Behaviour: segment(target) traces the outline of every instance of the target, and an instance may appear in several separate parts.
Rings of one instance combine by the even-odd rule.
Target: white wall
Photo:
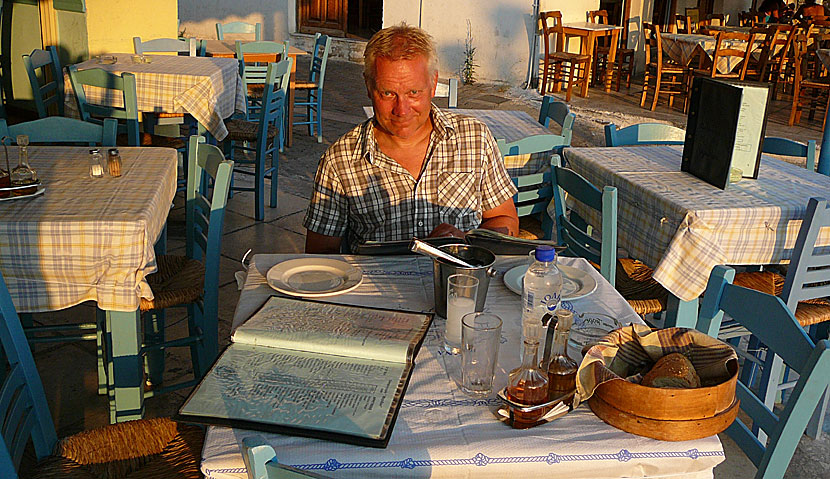
[[[476,69],[476,79],[483,81],[502,81],[517,86],[524,82],[527,71],[532,32],[536,27],[532,17],[532,2],[528,0],[502,0],[498,1],[464,0],[422,0],[420,9],[418,1],[406,0],[384,0],[383,25],[388,26],[404,21],[412,25],[419,25],[433,36],[437,44],[441,76],[457,75],[463,63],[467,25],[466,20],[470,19],[473,43],[476,48],[475,62],[479,65]],[[586,11],[598,9],[599,0],[540,0],[540,10],[562,10],[564,22],[585,21]]]
[[[294,0],[183,0],[179,1],[178,14],[181,21],[180,29],[185,29],[187,37],[194,37],[211,39],[216,38],[215,24],[236,21],[242,21],[250,23],[261,23],[263,40],[283,41],[288,38],[289,31],[294,31],[294,24],[289,30],[289,21],[294,22],[293,9],[289,19],[289,7],[294,8]]]

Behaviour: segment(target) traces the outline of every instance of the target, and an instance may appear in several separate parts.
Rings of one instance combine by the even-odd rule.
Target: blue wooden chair
[[[560,166],[567,166],[562,150],[571,145],[575,115],[570,110],[567,103],[556,100],[554,96],[547,95],[543,97],[538,120],[540,124],[547,128],[551,128],[551,122],[556,123],[560,129],[559,135],[564,139],[562,145],[556,148],[554,152],[560,159]]]
[[[533,227],[525,227],[519,232],[519,237],[531,239],[544,239],[548,240],[553,238],[554,220],[548,215],[548,207],[553,198],[553,191],[550,168],[546,168],[546,172],[510,177],[514,184],[518,187],[519,191],[513,198],[519,217],[531,216],[539,219],[540,225],[539,232],[534,235]],[[557,135],[546,135],[542,134],[529,137],[508,144],[504,139],[498,139],[498,146],[502,156],[531,155],[541,155],[545,157],[546,166],[552,166],[559,163],[552,160],[553,151],[563,145],[564,137]]]
[[[290,58],[268,65],[262,104],[257,122],[251,122],[240,119],[232,119],[225,122],[229,133],[223,142],[225,153],[231,158],[235,149],[255,152],[255,160],[238,160],[239,164],[254,164],[254,171],[236,169],[240,173],[254,175],[254,187],[232,185],[233,189],[239,191],[253,191],[255,198],[255,219],[260,222],[264,217],[264,204],[265,178],[270,177],[271,186],[270,207],[277,208],[277,193],[279,153],[283,138],[283,125],[285,110],[285,101],[290,75],[292,59]],[[257,142],[254,148],[242,145],[241,142]],[[272,165],[266,169],[266,160],[270,156]]]
[[[295,81],[294,86],[295,91],[305,94],[305,100],[295,101],[294,106],[306,107],[307,113],[298,115],[305,120],[295,121],[293,125],[308,125],[310,136],[317,136],[317,142],[322,143],[322,99],[327,60],[329,53],[331,40],[329,36],[317,33],[315,37],[315,44],[312,56],[308,81]]]
[[[162,53],[176,53],[187,56],[196,56],[196,41],[192,39],[161,38],[144,41],[141,40],[141,37],[133,37],[134,50],[134,54]]]
[[[814,340],[827,339],[830,322],[830,300],[825,298],[830,295],[830,270],[820,268],[828,264],[823,248],[816,248],[815,243],[821,228],[830,226],[830,205],[826,199],[811,198],[792,252],[786,278],[772,271],[750,272],[739,273],[735,278],[735,284],[779,297],[784,300],[798,322]],[[759,396],[768,407],[772,408],[781,390],[793,387],[793,381],[782,380],[782,362],[780,357],[772,353],[761,354],[765,349],[763,342],[754,334],[749,341],[748,351],[759,351],[744,369],[741,378],[748,386],[754,382],[756,365],[761,367]],[[807,434],[815,438],[820,434],[828,400],[826,394],[808,427]],[[732,336],[739,335],[740,331],[734,333],[724,327],[726,333]]]
[[[448,98],[448,108],[457,108],[458,94],[458,78],[449,78],[445,84],[440,78],[436,86],[436,91],[433,98]]]
[[[553,168],[554,199],[557,236],[560,245],[567,246],[566,254],[585,258],[594,263],[601,273],[629,303],[636,312],[641,315],[663,311],[666,307],[669,292],[653,279],[653,271],[641,262],[628,258],[616,258],[617,248],[617,197],[616,188],[607,186],[601,191],[573,170],[557,166]],[[598,214],[601,225],[601,240],[593,237],[591,228],[571,212],[567,214],[563,191],[568,193],[570,199],[575,200],[594,210]]]
[[[804,157],[806,160],[805,168],[811,171],[816,171],[816,140],[810,140],[805,144],[787,138],[771,137],[765,137],[763,142],[762,153],[800,157]]]
[[[554,189],[555,220],[558,240],[560,245],[567,246],[566,255],[582,257],[598,265],[601,274],[614,286],[616,278],[617,222],[617,191],[615,187],[605,186],[601,191],[571,169],[554,165],[551,170]],[[601,241],[593,237],[590,232],[571,221],[566,213],[564,191],[572,198],[599,212],[601,216],[601,227],[602,237]]]
[[[39,463],[28,474],[32,477],[95,477],[103,470],[122,471],[121,476],[140,477],[142,467],[150,468],[156,477],[200,477],[199,464],[204,434],[199,427],[180,425],[166,418],[131,421],[84,432],[58,441],[57,436],[44,391],[31,351],[2,274],[0,274],[0,370],[5,371],[0,390],[0,426],[4,432],[0,450],[0,477],[12,479],[17,478],[22,456],[30,440]],[[78,454],[78,451],[90,451],[90,455]]]
[[[724,313],[730,316],[753,334],[799,376],[782,410],[778,412],[741,381],[737,383],[736,394],[741,410],[752,420],[752,427],[758,427],[770,437],[768,442],[759,439],[739,415],[726,432],[738,445],[757,468],[756,478],[782,478],[812,414],[830,380],[830,341],[823,339],[815,342],[808,336],[787,306],[780,298],[757,291],[730,284],[735,271],[725,266],[716,266],[712,272],[701,306],[697,329],[712,336],[717,336]]]
[[[223,220],[234,162],[226,159],[218,147],[206,144],[203,137],[191,136],[189,142],[188,176],[186,199],[186,255],[160,255],[157,259],[158,271],[146,277],[155,297],[151,300],[142,297],[140,306],[145,322],[145,343],[141,351],[148,355],[149,377],[154,389],[151,394],[158,394],[182,387],[190,387],[199,381],[218,355],[218,279]],[[172,385],[162,387],[163,359],[164,350],[171,347],[189,347],[193,364],[193,379]],[[189,337],[165,340],[163,309],[187,306]],[[213,187],[208,189],[204,174],[213,180]]]
[[[116,146],[117,121],[113,119],[104,119],[101,125],[64,117],[54,116],[8,126],[5,120],[0,119],[0,137],[9,137],[13,142],[17,135],[28,135],[30,143],[45,143],[56,144],[65,143],[94,144],[102,146]]]
[[[56,46],[48,46],[46,50],[34,49],[30,55],[23,55],[23,62],[27,72],[39,118],[44,118],[50,115],[50,109],[53,115],[64,116],[64,91],[63,74],[58,56]]]
[[[100,124],[103,118],[113,118],[120,120],[118,128],[119,136],[118,143],[122,145],[167,147],[177,149],[183,149],[185,145],[183,141],[179,139],[143,133],[139,133],[139,113],[137,105],[137,100],[135,76],[131,73],[125,72],[120,75],[98,68],[79,70],[72,64],[68,69],[69,79],[75,95],[79,113],[82,120],[89,122]],[[88,101],[84,87],[95,87],[122,92],[122,107],[117,107],[106,104],[95,104]]]
[[[217,40],[225,40],[224,35],[228,33],[233,34],[254,34],[254,41],[262,41],[262,27],[261,23],[252,24],[239,21],[227,23],[226,24],[216,23]]]
[[[645,145],[680,145],[684,144],[685,136],[685,130],[669,125],[657,123],[644,123],[632,125],[618,130],[614,123],[605,126],[606,147]]]
[[[287,48],[287,44],[267,41],[261,41],[244,43],[240,41],[235,41],[236,57],[239,61],[240,74],[247,97],[247,110],[245,119],[249,121],[255,121],[262,102],[269,63],[276,62],[283,58]],[[268,62],[251,62],[244,59],[250,54],[273,56]],[[282,152],[282,142],[280,149]]]

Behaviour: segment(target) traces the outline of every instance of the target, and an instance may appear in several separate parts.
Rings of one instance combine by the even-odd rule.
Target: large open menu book
[[[349,306],[275,296],[234,332],[230,343],[178,411],[181,420],[319,438],[373,447],[386,447],[414,365],[414,359],[432,320],[432,314]]]

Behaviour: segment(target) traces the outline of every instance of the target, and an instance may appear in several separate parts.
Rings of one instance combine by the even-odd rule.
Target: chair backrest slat
[[[50,109],[58,116],[64,116],[64,93],[63,74],[58,56],[56,46],[48,46],[47,50],[35,49],[28,55],[23,55],[23,61],[27,72],[39,118],[43,118],[50,115]]]
[[[134,51],[136,54],[157,53],[183,53],[191,57],[196,56],[196,41],[192,39],[161,38],[144,41],[139,37],[133,37]]]
[[[105,119],[100,125],[70,118],[54,116],[8,126],[5,120],[0,119],[0,137],[5,136],[9,137],[9,142],[13,143],[18,135],[28,135],[30,143],[67,144],[84,144],[106,146],[116,146],[117,122],[113,119]]]
[[[793,250],[788,273],[786,277],[781,297],[784,298],[790,310],[794,312],[799,301],[827,296],[830,286],[824,285],[815,285],[816,279],[816,274],[811,274],[808,269],[812,266],[811,261],[816,255],[816,243],[820,230],[824,227],[830,226],[830,212],[828,201],[822,198],[811,198],[808,203],[804,218]],[[819,254],[817,260],[819,265],[826,264],[827,256],[822,250],[818,249]],[[830,273],[825,270],[820,281],[825,282]]]
[[[322,93],[328,57],[330,52],[331,39],[328,35],[324,35],[317,33],[309,72],[309,82],[316,84],[318,93]]]
[[[4,279],[0,273],[0,354],[0,370],[7,372],[4,381],[0,413],[3,423],[4,442],[0,447],[0,472],[5,477],[14,477],[22,454],[22,449],[31,437],[37,458],[41,459],[51,454],[57,441],[55,429],[47,404],[42,384],[27,340]],[[15,431],[12,436],[5,435],[7,431]],[[28,416],[24,417],[24,411]]]
[[[642,145],[680,145],[684,144],[685,136],[685,130],[673,126],[659,123],[644,123],[632,125],[619,129],[612,123],[605,126],[605,139],[607,147]]]
[[[539,123],[548,129],[552,120],[560,126],[561,130],[560,134],[563,139],[563,144],[554,151],[559,154],[563,148],[571,145],[573,128],[575,120],[575,116],[570,110],[566,102],[557,101],[553,96],[546,95],[542,100],[542,104],[540,108]]]
[[[697,329],[716,337],[725,314],[744,327],[769,348],[767,354],[779,355],[784,363],[800,375],[781,411],[764,405],[762,400],[742,383],[737,384],[736,394],[741,401],[740,406],[753,425],[759,427],[770,437],[766,444],[761,443],[740,414],[726,431],[758,469],[755,477],[772,478],[783,477],[797,445],[817,404],[830,383],[830,341],[825,339],[814,343],[800,325],[781,298],[731,284],[735,271],[723,265],[713,268],[701,305]]]
[[[217,22],[216,25],[217,38],[220,40],[224,40],[224,34],[254,34],[255,41],[260,41],[262,38],[262,24],[260,23],[252,24],[238,21],[222,24]]]
[[[765,153],[801,157],[806,158],[805,168],[814,172],[816,165],[816,140],[810,140],[805,144],[787,138],[771,137],[765,137],[762,146],[762,152]]]

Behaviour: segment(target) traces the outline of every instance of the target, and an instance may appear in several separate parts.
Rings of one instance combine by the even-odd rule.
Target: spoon
[[[437,259],[441,259],[466,268],[478,268],[457,257],[443,251],[427,243],[414,238],[410,244],[410,250],[413,252],[425,255]]]

